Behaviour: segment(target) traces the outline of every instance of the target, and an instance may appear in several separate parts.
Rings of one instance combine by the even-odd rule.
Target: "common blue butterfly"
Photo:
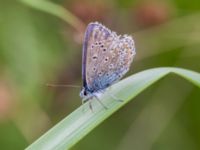
[[[134,42],[131,36],[125,35],[118,35],[107,28],[101,24],[97,22],[93,22],[88,25],[86,30],[84,39],[83,43],[82,58],[82,75],[83,85],[82,89],[80,93],[80,97],[81,97],[83,102],[95,98],[101,103],[98,97],[98,95],[105,91],[108,87],[120,80],[126,73],[129,69],[135,54],[136,54]]]

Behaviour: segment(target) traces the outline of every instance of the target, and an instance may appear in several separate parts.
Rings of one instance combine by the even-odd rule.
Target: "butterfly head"
[[[83,87],[80,93],[80,97],[84,100],[85,99],[89,99],[91,97],[91,93],[87,90],[85,90],[87,89]]]

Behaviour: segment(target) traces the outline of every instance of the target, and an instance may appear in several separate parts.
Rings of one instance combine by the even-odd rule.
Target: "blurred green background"
[[[104,0],[51,0],[51,2],[60,5],[69,11],[81,20],[84,24],[75,27],[56,17],[28,6],[20,0],[1,0],[0,3],[0,149],[9,150],[14,150],[23,149],[30,144],[67,115],[81,105],[79,94],[80,89],[72,88],[47,87],[46,83],[61,84],[70,84],[81,85],[81,65],[82,37],[86,25],[92,21],[99,21],[111,29],[121,34],[127,33],[133,35],[136,45],[137,54],[128,75],[150,68],[165,66],[172,66],[186,68],[200,72],[200,0],[194,0],[112,0],[108,1]],[[134,100],[103,123],[87,136],[72,149],[76,150],[160,150],[200,150],[200,90],[188,82],[174,75],[169,75],[151,87],[141,94]]]

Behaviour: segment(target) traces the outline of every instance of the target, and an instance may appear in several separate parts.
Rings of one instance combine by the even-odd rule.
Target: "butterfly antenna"
[[[68,87],[66,88],[70,87],[77,88],[81,88],[81,86],[77,85],[69,85],[55,84],[46,84],[46,86],[51,87]]]

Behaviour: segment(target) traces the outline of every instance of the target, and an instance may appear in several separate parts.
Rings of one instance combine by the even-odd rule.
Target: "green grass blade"
[[[88,102],[78,108],[68,116],[51,129],[45,134],[27,148],[27,150],[38,150],[43,149],[47,150],[51,149],[56,150],[65,150],[70,148],[90,132],[98,125],[104,121],[104,120],[110,116],[116,111],[127,103],[148,87],[163,77],[170,73],[174,73],[184,78],[199,87],[200,87],[200,73],[195,72],[184,69],[167,67],[165,68],[158,68],[146,70],[139,73],[133,75],[121,81],[114,85],[103,94],[100,98],[101,100],[109,109],[105,110],[96,100],[92,100],[92,104],[94,112],[91,111],[88,107]],[[109,93],[111,93],[117,97],[124,100],[124,102],[118,102],[109,97]],[[82,110],[84,106],[84,111]]]

